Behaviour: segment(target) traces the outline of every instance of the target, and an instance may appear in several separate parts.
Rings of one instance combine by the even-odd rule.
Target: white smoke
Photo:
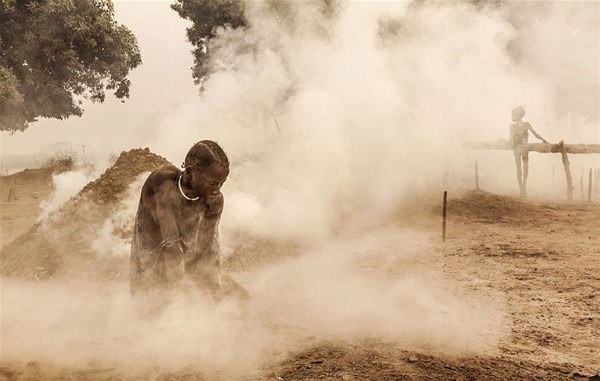
[[[157,131],[158,141],[155,149],[174,158],[182,158],[186,149],[180,142],[211,138],[220,142],[235,164],[224,192],[228,200],[224,220],[232,227],[248,230],[264,236],[300,239],[324,239],[330,235],[333,224],[352,215],[372,214],[382,217],[410,193],[438,189],[449,170],[473,180],[473,155],[461,149],[464,141],[507,139],[511,108],[520,104],[529,111],[527,116],[540,133],[552,141],[554,134],[538,117],[554,99],[553,85],[530,66],[519,63],[510,49],[529,30],[516,28],[503,7],[477,6],[466,2],[406,3],[342,2],[334,16],[321,14],[316,3],[290,3],[284,18],[264,3],[252,3],[248,11],[249,28],[236,30],[221,28],[210,45],[217,70],[205,83],[205,93],[164,118]],[[500,161],[491,153],[480,153],[495,175],[488,174],[486,186],[502,190],[514,183],[512,154],[504,152]],[[580,25],[587,41],[598,41],[597,35],[589,35],[595,24],[588,22]],[[587,12],[572,4],[574,14]],[[171,129],[178,127],[182,134],[172,135]],[[535,14],[535,9],[526,6],[523,11]],[[523,57],[536,54],[523,51]]]
[[[126,195],[119,203],[115,212],[110,215],[104,222],[97,233],[97,236],[92,240],[91,245],[92,250],[101,258],[114,257],[126,257],[130,255],[131,239],[139,200],[142,187],[150,172],[144,172],[139,175],[128,187]]]
[[[38,218],[38,222],[49,216],[55,211],[59,209],[82,189],[85,185],[94,180],[105,170],[108,165],[108,161],[100,160],[94,163],[82,159],[76,158],[74,164],[73,169],[68,171],[52,175],[52,193],[45,199],[40,202],[40,207],[42,210]]]

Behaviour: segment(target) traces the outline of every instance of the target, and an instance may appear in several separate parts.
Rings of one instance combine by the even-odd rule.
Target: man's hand
[[[223,210],[224,200],[223,195],[221,192],[218,196],[205,200],[205,205],[207,209],[205,214],[205,218],[212,219],[220,217]]]
[[[181,242],[175,242],[174,244],[164,249],[164,258],[167,276],[169,283],[178,281],[183,278],[184,272],[184,261],[183,252],[184,254],[183,246]]]

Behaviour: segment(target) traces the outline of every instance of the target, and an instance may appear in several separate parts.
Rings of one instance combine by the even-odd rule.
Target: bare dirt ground
[[[43,168],[41,169],[31,169],[11,175],[0,177],[0,247],[4,246],[19,235],[27,231],[36,221],[41,211],[39,206],[41,201],[50,195],[52,191],[52,173],[57,170],[54,168]]]
[[[505,302],[506,325],[510,332],[501,340],[498,352],[491,356],[436,356],[424,352],[416,353],[403,350],[401,346],[376,342],[348,344],[332,343],[312,348],[284,361],[273,374],[288,380],[556,380],[578,379],[600,380],[600,271],[600,207],[597,203],[534,201],[515,199],[482,192],[470,192],[459,199],[449,201],[448,241],[436,245],[426,266],[441,265],[445,274],[477,294],[488,294],[490,290],[501,293]],[[412,224],[434,236],[438,234],[439,222],[421,214],[415,216],[413,207],[402,212],[398,224],[405,224],[407,214],[413,214]]]
[[[357,257],[356,268],[365,273],[374,273],[383,280],[400,278],[421,269],[438,272],[461,288],[465,294],[503,307],[502,334],[497,344],[485,350],[463,351],[441,350],[427,343],[422,344],[372,335],[368,337],[343,339],[308,333],[297,336],[300,342],[287,351],[273,355],[269,361],[234,378],[245,380],[584,380],[600,380],[600,204],[594,203],[523,200],[480,192],[469,192],[449,199],[448,240],[440,243],[440,200],[428,198],[415,201],[384,222],[372,227],[388,254],[380,255],[376,250],[368,255]],[[189,365],[174,369],[162,369],[151,364],[137,363],[135,372],[92,361],[79,365],[51,361],[33,356],[7,359],[3,354],[0,370],[0,380],[225,380],[233,377]],[[50,185],[48,175],[40,174],[35,181],[17,189],[18,200],[7,204],[6,184],[14,180],[2,178],[2,245],[28,229],[37,217],[40,198],[48,194]],[[267,251],[277,251],[277,246],[261,243],[240,248],[225,266],[238,272],[241,279],[257,276],[268,261],[286,261]],[[401,238],[394,237],[407,229],[418,232],[430,242],[425,248],[403,247]],[[407,250],[417,250],[420,254],[408,260],[399,254]],[[338,238],[343,241],[355,232],[340,231]],[[2,352],[8,354],[11,350],[3,339]],[[124,281],[122,271],[117,278],[103,282]],[[11,307],[2,300],[3,315]],[[126,267],[126,260],[118,264]]]

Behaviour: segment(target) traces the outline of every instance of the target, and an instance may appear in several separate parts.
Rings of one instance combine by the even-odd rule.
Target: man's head
[[[209,140],[204,140],[195,144],[189,151],[185,158],[184,167],[185,165],[184,176],[186,185],[193,189],[195,193],[204,198],[214,198],[220,194],[220,189],[229,174],[229,161],[224,151],[216,142]]]
[[[520,121],[523,117],[525,115],[525,111],[523,107],[522,106],[518,106],[512,110],[512,121]]]

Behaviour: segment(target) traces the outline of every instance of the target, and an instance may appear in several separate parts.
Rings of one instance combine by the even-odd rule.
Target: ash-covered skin
[[[209,289],[215,301],[221,299],[224,293],[221,281],[218,226],[223,209],[224,199],[220,190],[229,175],[229,163],[225,154],[216,142],[202,141],[192,147],[186,157],[183,171],[170,164],[160,168],[151,173],[142,188],[134,229],[130,260],[130,288],[134,299],[152,298],[181,283],[184,278],[191,279],[193,284],[202,289]]]

